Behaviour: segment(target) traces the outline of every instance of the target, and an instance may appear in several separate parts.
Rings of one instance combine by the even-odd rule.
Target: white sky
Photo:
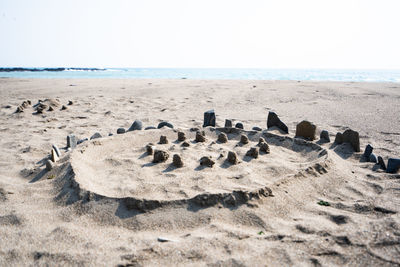
[[[49,67],[63,66],[70,67],[239,67],[270,68],[369,68],[400,69],[400,0],[243,0],[78,0],[0,0],[0,66]]]

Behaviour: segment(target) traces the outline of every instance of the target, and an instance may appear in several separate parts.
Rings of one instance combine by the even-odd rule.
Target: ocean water
[[[0,72],[0,77],[35,78],[147,78],[152,79],[156,78],[169,79],[230,79],[253,80],[298,80],[321,81],[345,81],[386,82],[400,82],[400,70],[360,70],[338,69],[233,69],[203,68],[199,69],[191,68],[109,68],[109,69],[93,71],[73,70],[68,70],[57,72],[48,71],[34,72]]]

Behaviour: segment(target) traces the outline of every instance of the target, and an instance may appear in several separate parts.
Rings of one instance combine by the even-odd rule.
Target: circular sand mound
[[[217,143],[217,137],[220,132],[228,129],[205,129],[206,142],[195,142],[195,133],[188,130],[184,131],[190,146],[185,148],[177,140],[177,130],[168,129],[128,132],[128,133],[107,138],[94,140],[75,150],[71,156],[71,162],[75,175],[75,179],[81,188],[105,197],[118,198],[130,198],[153,201],[174,201],[194,198],[200,195],[213,195],[237,192],[253,192],[265,188],[281,179],[292,175],[324,161],[327,155],[326,151],[316,144],[296,139],[274,135],[269,133],[251,132],[234,129],[228,134],[228,143]],[[145,146],[150,142],[156,145],[156,149],[166,150],[170,155],[167,161],[162,163],[153,163],[153,156],[147,154]],[[266,140],[270,147],[270,154],[261,153],[257,159],[246,156],[246,152],[252,147],[256,147],[260,136]],[[201,166],[199,161],[202,156],[211,156],[215,163],[212,168]],[[185,166],[176,169],[172,164],[173,154],[180,154]],[[232,166],[226,159],[229,151],[234,151],[238,155],[239,163]],[[241,133],[249,136],[249,144],[243,144],[239,142]],[[168,144],[158,144],[161,135],[165,135],[169,140]]]

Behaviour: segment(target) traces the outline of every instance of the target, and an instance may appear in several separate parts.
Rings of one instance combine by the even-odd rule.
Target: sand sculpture
[[[83,149],[77,149],[78,143],[74,135],[67,136],[67,148],[73,151],[71,156],[72,179],[80,185],[79,190],[87,192],[93,190],[93,194],[103,197],[119,200],[119,198],[111,197],[114,193],[113,185],[99,193],[92,186],[91,178],[96,177],[96,184],[109,177],[116,181],[125,176],[124,185],[128,188],[143,188],[134,195],[122,198],[128,209],[150,210],[158,207],[172,205],[191,205],[210,206],[220,203],[224,205],[239,205],[256,198],[269,197],[272,193],[268,186],[260,187],[282,177],[265,173],[269,166],[276,170],[275,159],[278,155],[289,157],[290,161],[279,167],[285,169],[282,174],[297,175],[299,165],[307,172],[317,176],[326,173],[329,167],[327,150],[310,140],[315,139],[315,126],[311,123],[302,121],[296,131],[298,138],[274,134],[268,131],[246,131],[238,127],[234,132],[231,127],[217,128],[207,126],[206,131],[196,128],[176,131],[165,122],[161,128],[141,132],[142,124],[135,121],[130,128],[133,133],[120,134],[117,138],[123,138],[123,142],[114,143],[114,139],[106,139],[97,132],[92,139],[102,138],[102,143],[86,142]],[[382,157],[373,155],[373,146],[367,145],[363,155],[364,160],[377,164],[388,172],[397,172],[400,167],[400,159],[389,158],[387,169]],[[359,151],[358,133],[347,129],[343,134],[337,133],[335,141],[337,146],[348,141],[355,152]],[[46,170],[51,173],[57,167],[61,157],[61,153],[57,146],[53,144],[50,159],[46,161]],[[95,174],[93,177],[80,176],[80,165],[90,164]],[[274,126],[285,129],[284,125],[274,113],[268,115]],[[197,173],[202,173],[199,191],[192,185]],[[255,175],[245,175],[246,165],[255,164]],[[321,131],[321,143],[329,142],[329,132]],[[205,119],[209,122],[213,120],[215,113],[206,112]],[[101,151],[120,150],[120,154],[110,155]],[[147,193],[156,190],[159,199],[152,199],[152,194]],[[218,180],[212,173],[218,168]],[[132,171],[124,174],[119,172],[124,169]],[[227,119],[225,125],[232,126],[231,121]],[[114,170],[114,166],[123,166],[118,171]],[[246,177],[243,181],[231,177]],[[179,192],[184,192],[186,198],[181,198]],[[176,139],[169,145],[168,138]],[[120,158],[124,154],[128,155],[127,159]],[[147,141],[147,145],[144,148],[141,144]],[[159,138],[157,146],[153,143]],[[184,173],[192,173],[189,177]]]

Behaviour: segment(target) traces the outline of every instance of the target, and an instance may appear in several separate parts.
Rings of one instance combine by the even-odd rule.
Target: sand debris
[[[154,152],[153,163],[158,163],[165,162],[169,157],[169,153],[167,151],[159,150],[155,150]]]
[[[251,148],[246,152],[246,156],[248,156],[254,158],[258,158],[259,153],[259,149],[257,147],[253,147]]]
[[[218,136],[217,142],[218,140],[220,143],[224,143],[228,142],[228,138],[226,134],[224,133],[220,133]]]
[[[167,136],[161,135],[160,137],[159,144],[168,144],[168,141]]]
[[[180,156],[181,155],[175,154],[173,156],[173,165],[178,168],[183,167],[183,162]]]
[[[212,156],[205,156],[201,158],[200,160],[200,164],[201,166],[214,167],[212,166],[216,163],[215,162],[211,157]]]

